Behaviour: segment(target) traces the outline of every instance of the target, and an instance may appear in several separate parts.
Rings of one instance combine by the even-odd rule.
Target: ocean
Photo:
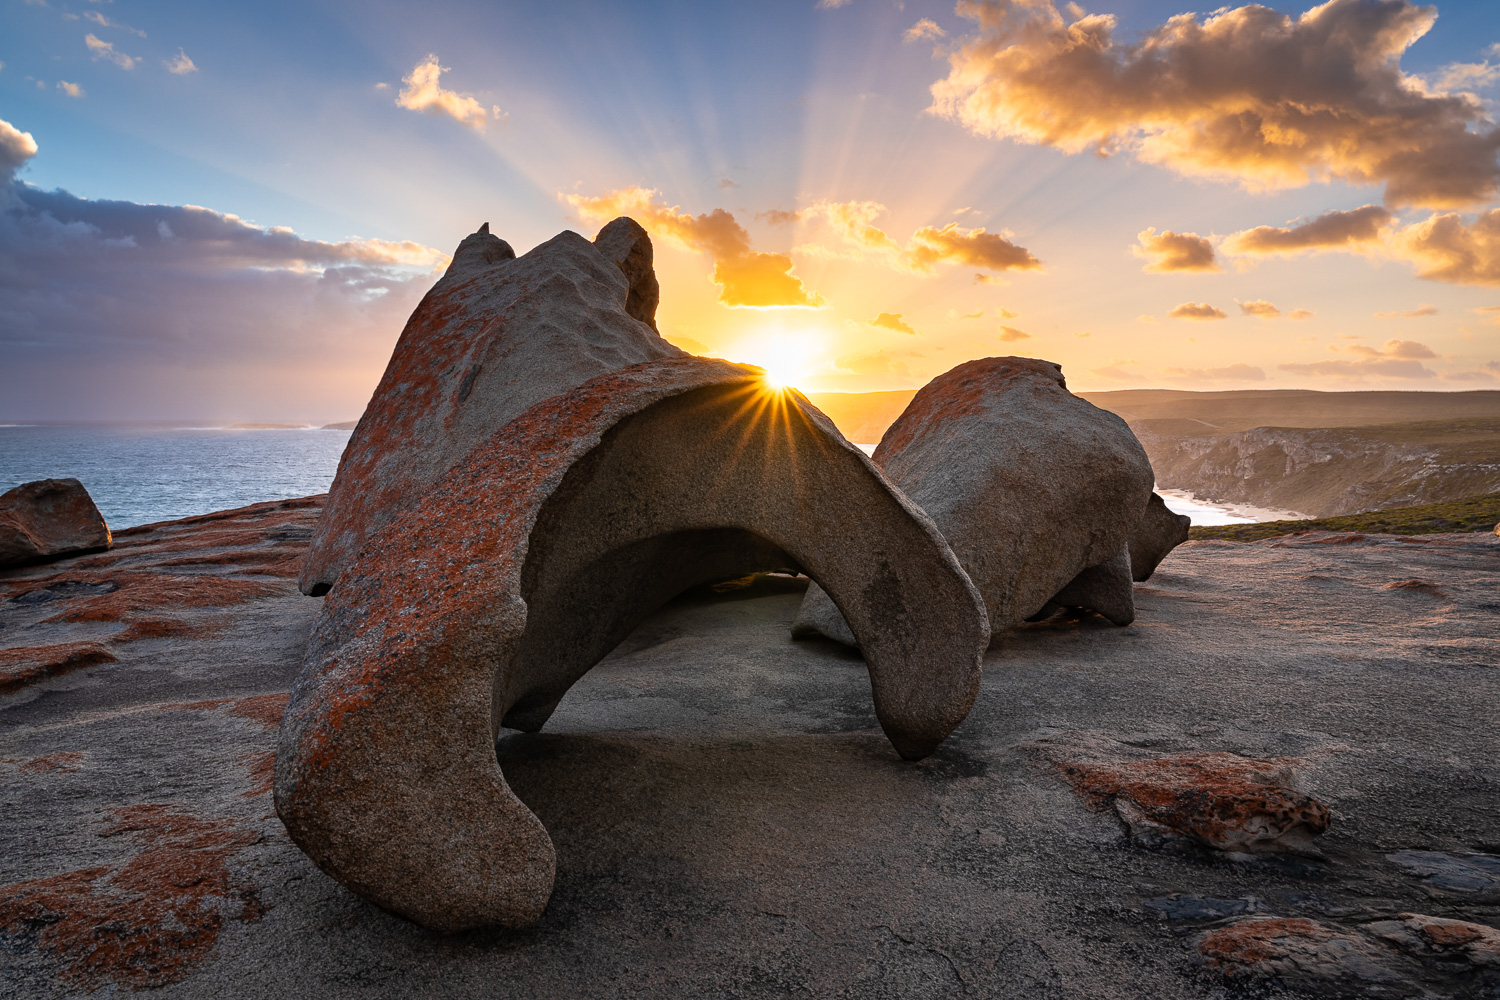
[[[327,491],[351,431],[324,429],[246,429],[88,425],[0,425],[0,493],[27,481],[48,478],[77,478],[85,485],[112,529],[201,514],[263,501],[299,497]],[[1170,509],[1190,516],[1195,524],[1241,523],[1299,516],[1293,513],[1203,501],[1184,491],[1160,490]],[[868,452],[874,445],[859,445]]]

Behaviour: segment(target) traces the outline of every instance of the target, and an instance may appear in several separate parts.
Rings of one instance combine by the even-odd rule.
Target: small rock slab
[[[88,492],[77,479],[63,478],[27,482],[0,495],[0,569],[50,561],[64,556],[108,549],[112,543],[110,530]]]
[[[1326,831],[1332,817],[1325,804],[1289,786],[1299,760],[1295,758],[1254,758],[1219,752],[1186,753],[1163,757],[1146,757],[1127,746],[1096,734],[1070,732],[1041,738],[1019,745],[1022,751],[1055,767],[1094,810],[1113,809],[1135,837],[1171,836],[1188,839],[1222,851],[1244,853],[1282,852],[1319,857],[1312,839]]]

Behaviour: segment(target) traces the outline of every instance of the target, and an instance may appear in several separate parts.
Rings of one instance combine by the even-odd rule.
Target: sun
[[[795,387],[809,376],[815,355],[815,345],[809,337],[786,334],[771,334],[746,344],[737,353],[737,360],[764,369],[767,387],[778,391]]]

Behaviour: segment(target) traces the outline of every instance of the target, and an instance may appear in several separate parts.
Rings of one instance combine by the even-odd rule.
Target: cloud
[[[1314,220],[1287,227],[1262,226],[1232,234],[1223,242],[1223,249],[1230,254],[1287,254],[1310,250],[1344,250],[1381,242],[1383,231],[1394,220],[1391,213],[1378,205],[1366,205],[1357,209],[1345,211],[1328,211]]]
[[[935,40],[946,37],[947,32],[929,18],[922,18],[903,33],[903,42],[910,43],[925,40]]]
[[[1243,316],[1251,316],[1262,319],[1274,319],[1281,316],[1281,310],[1267,300],[1253,300],[1245,302],[1235,299]]]
[[[7,121],[0,119],[0,182],[8,186],[11,178],[38,150],[37,144],[30,133],[20,131]]]
[[[1493,372],[1478,370],[1471,370],[1443,374],[1441,377],[1446,381],[1492,384],[1498,380]]]
[[[1457,213],[1439,214],[1405,227],[1394,234],[1391,243],[1393,252],[1414,265],[1420,278],[1466,285],[1500,286],[1500,209],[1493,209],[1478,216],[1472,224],[1465,224]]]
[[[1002,234],[989,232],[982,228],[965,229],[952,222],[941,227],[925,226],[918,228],[904,244],[873,224],[874,220],[886,211],[885,205],[871,201],[827,202],[820,201],[798,212],[800,221],[821,221],[831,228],[839,243],[836,247],[810,245],[800,248],[811,253],[860,259],[870,256],[883,260],[891,266],[917,274],[932,274],[940,265],[953,264],[982,268],[994,272],[1041,269],[1042,264],[1030,251],[1013,243]]]
[[[785,226],[793,224],[800,220],[801,216],[799,212],[792,210],[772,209],[756,213],[756,219],[764,221],[775,226]]]
[[[1435,92],[1400,69],[1401,55],[1432,26],[1438,11],[1404,0],[1329,0],[1294,18],[1255,3],[1206,15],[1178,14],[1131,44],[1115,38],[1116,18],[1069,9],[1070,22],[1050,0],[961,0],[955,10],[978,26],[950,56],[949,76],[933,85],[931,112],[957,121],[976,134],[1053,146],[1074,154],[1092,146],[1104,154],[1120,149],[1183,174],[1237,181],[1252,189],[1296,187],[1319,179],[1385,185],[1386,203],[1447,208],[1486,202],[1500,192],[1500,131],[1491,126],[1480,103],[1467,96]]]
[[[714,261],[713,281],[720,286],[720,302],[729,306],[760,307],[818,307],[824,303],[821,297],[805,289],[800,278],[789,273],[794,265],[790,255],[752,251],[749,235],[732,214],[722,209],[695,216],[681,211],[678,206],[667,207],[657,202],[658,191],[633,186],[596,197],[561,195],[582,219],[601,223],[627,214],[653,233],[671,239],[690,249],[708,254]]]
[[[1317,314],[1313,311],[1305,308],[1298,308],[1293,310],[1288,314],[1288,318],[1295,321],[1300,321],[1312,318]]]
[[[1166,372],[1171,375],[1185,379],[1221,381],[1264,381],[1266,377],[1265,372],[1259,367],[1243,363],[1234,363],[1225,367],[1211,368],[1193,368],[1167,367]]]
[[[1171,310],[1168,314],[1171,318],[1201,320],[1215,320],[1227,318],[1227,314],[1222,310],[1208,304],[1187,302],[1180,304]]]
[[[405,86],[399,93],[395,103],[402,108],[438,115],[446,115],[463,125],[483,131],[491,115],[472,95],[458,93],[440,86],[440,76],[452,68],[440,66],[436,54],[430,54],[402,79]],[[493,108],[493,116],[497,119],[504,117],[498,108]]]
[[[1378,376],[1407,379],[1422,379],[1435,377],[1435,373],[1413,360],[1381,359],[1351,360],[1338,359],[1309,363],[1289,363],[1279,365],[1279,369],[1296,374],[1348,378],[1362,378],[1368,376]]]
[[[1500,306],[1489,306],[1472,308],[1472,312],[1483,315],[1486,317],[1483,321],[1487,324],[1500,325]]]
[[[1422,318],[1437,315],[1439,311],[1437,307],[1429,305],[1425,305],[1413,310],[1381,312],[1372,314],[1377,318]]]
[[[144,31],[110,19],[96,11],[87,11],[82,14],[82,18],[98,24],[103,27],[126,31],[142,38],[147,37]]]
[[[882,312],[873,320],[869,321],[869,325],[907,334],[914,335],[918,332],[903,320],[903,314],[894,314]]]
[[[1366,358],[1392,358],[1412,360],[1434,359],[1439,356],[1427,346],[1418,342],[1407,340],[1392,339],[1387,341],[1383,348],[1377,349],[1362,345],[1350,345],[1349,350]]]
[[[163,64],[169,73],[176,75],[186,75],[197,71],[197,67],[191,58],[186,55],[184,50],[179,47],[179,52],[171,58],[163,61]]]
[[[1114,381],[1128,381],[1137,382],[1145,380],[1141,375],[1133,373],[1121,366],[1125,364],[1134,364],[1134,361],[1124,362],[1116,360],[1111,365],[1090,370],[1092,374]]]
[[[1131,247],[1132,253],[1148,262],[1141,270],[1148,272],[1163,273],[1183,271],[1220,271],[1212,242],[1194,233],[1178,233],[1168,230],[1158,234],[1152,226],[1138,233],[1138,243]]]
[[[1031,339],[1032,335],[1011,326],[1003,325],[1000,328],[999,339],[1004,342],[1012,342],[1027,339]]]
[[[848,5],[852,0],[817,0],[816,9],[837,9]]]
[[[106,59],[112,62],[124,70],[133,70],[140,60],[115,50],[112,43],[104,41],[90,33],[85,36],[85,45],[90,50],[93,60]]]
[[[414,242],[354,239],[332,242],[305,239],[287,229],[262,227],[207,208],[82,199],[62,190],[45,191],[12,179],[37,148],[31,137],[0,120],[0,316],[0,405],[9,419],[150,419],[295,412],[310,405],[327,420],[356,416],[407,317],[447,257]]]
[[[79,99],[85,97],[85,92],[82,86],[78,84],[65,81],[58,81],[55,86],[70,98]]]

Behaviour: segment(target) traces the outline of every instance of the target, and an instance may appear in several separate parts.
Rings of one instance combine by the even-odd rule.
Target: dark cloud
[[[0,419],[163,419],[227,416],[297,419],[348,419],[358,414],[407,316],[447,258],[419,244],[356,239],[334,243],[306,240],[285,229],[264,229],[206,208],[81,199],[64,191],[44,191],[14,180],[14,174],[36,148],[23,133],[0,121],[0,150],[4,184],[0,193]]]
[[[1262,226],[1233,234],[1224,241],[1223,247],[1228,254],[1284,254],[1312,250],[1334,250],[1351,249],[1383,241],[1383,231],[1393,220],[1391,213],[1380,206],[1367,205],[1353,210],[1327,212],[1313,220],[1286,227]]]
[[[978,26],[950,55],[950,75],[932,86],[934,112],[957,120],[977,134],[1054,146],[1069,151],[1126,149],[1181,173],[1239,181],[1254,189],[1299,186],[1315,179],[1384,185],[1387,203],[1455,207],[1485,202],[1500,192],[1500,134],[1486,118],[1482,104],[1465,94],[1436,92],[1401,70],[1400,57],[1432,26],[1438,11],[1404,0],[1329,0],[1294,18],[1259,4],[1172,17],[1133,44],[1115,38],[1116,20],[1068,5],[1066,18],[1050,0],[960,0],[955,11]]]

